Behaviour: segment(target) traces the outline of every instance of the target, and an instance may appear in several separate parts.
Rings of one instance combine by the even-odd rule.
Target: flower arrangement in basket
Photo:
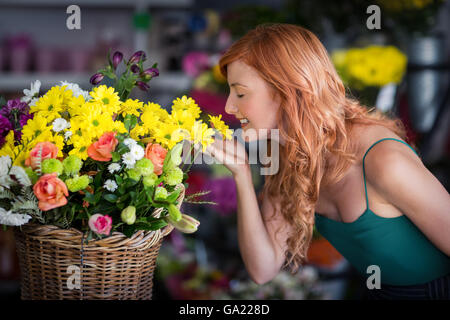
[[[35,81],[22,99],[10,100],[0,110],[0,224],[20,227],[14,229],[22,276],[22,299],[151,299],[153,273],[156,258],[163,237],[175,228],[186,233],[195,232],[200,222],[180,211],[181,202],[206,203],[194,199],[208,192],[199,192],[184,198],[189,168],[181,168],[184,141],[203,150],[212,142],[216,130],[230,139],[232,131],[217,117],[209,117],[210,127],[200,119],[201,111],[195,101],[185,96],[175,99],[170,112],[153,102],[146,103],[128,98],[133,86],[148,91],[148,82],[159,75],[157,64],[144,70],[145,52],[138,51],[125,61],[121,52],[116,52],[106,68],[93,75],[90,80],[94,86],[91,92],[84,91],[76,84],[61,82],[39,97],[40,81]],[[114,86],[99,85],[105,76],[113,80]],[[127,69],[117,76],[117,68],[122,61]]]

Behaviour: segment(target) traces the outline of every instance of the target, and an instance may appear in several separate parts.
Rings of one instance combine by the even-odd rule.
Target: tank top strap
[[[366,182],[365,173],[365,168],[364,161],[367,154],[376,144],[382,141],[387,140],[394,140],[402,143],[406,145],[412,149],[417,156],[419,156],[417,153],[410,145],[403,141],[395,138],[384,138],[382,139],[381,139],[372,144],[365,153],[363,159],[363,174],[365,191],[366,203],[366,210],[370,209],[369,208],[369,204],[368,199]]]

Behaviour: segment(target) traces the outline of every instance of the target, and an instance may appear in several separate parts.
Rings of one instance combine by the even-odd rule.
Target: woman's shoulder
[[[412,150],[400,142],[391,140],[382,141],[381,143],[376,143],[379,141],[386,138],[391,138],[402,141],[407,144],[407,142],[394,132],[385,126],[379,125],[367,125],[363,126],[356,126],[352,132],[353,138],[356,139],[357,158],[362,162],[365,154],[367,159],[371,154],[370,158],[383,158],[396,151],[405,152],[405,149],[409,149],[412,153]]]

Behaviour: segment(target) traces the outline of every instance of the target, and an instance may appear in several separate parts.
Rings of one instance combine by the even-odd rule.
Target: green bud
[[[77,176],[65,180],[65,183],[70,192],[76,192],[84,189],[88,186],[90,182],[90,178],[86,175],[81,175],[83,176]]]
[[[130,169],[126,171],[127,174],[129,178],[130,178],[136,181],[140,181],[139,180],[141,176],[141,174],[137,169],[133,168],[134,169]]]
[[[69,176],[73,176],[79,173],[83,164],[81,159],[78,156],[74,155],[70,155],[64,159],[62,163],[63,165],[64,173]]]
[[[35,173],[31,167],[26,167],[25,170],[26,173],[30,179],[33,185],[36,183],[39,178],[36,172]]]
[[[154,166],[151,160],[146,158],[142,158],[135,163],[134,169],[136,169],[141,175],[145,177],[150,175],[154,173]]]
[[[167,190],[163,187],[157,187],[155,191],[155,200],[163,200],[167,198],[168,194]]]
[[[196,232],[200,223],[200,222],[194,218],[185,214],[182,214],[181,219],[178,221],[174,221],[169,215],[165,220],[178,230],[184,233],[191,233]]]
[[[171,219],[171,220],[177,222],[181,220],[182,216],[181,212],[179,210],[174,204],[170,204],[168,208],[169,215]]]
[[[182,161],[181,156],[182,149],[183,145],[182,141],[181,143],[176,144],[167,154],[164,160],[163,168],[163,172],[166,172],[181,164]]]
[[[129,206],[121,211],[121,218],[123,222],[129,225],[134,224],[136,220],[136,208],[133,206]]]
[[[62,174],[63,170],[63,165],[59,160],[51,158],[50,158],[42,161],[42,166],[41,164],[42,172],[43,174],[56,173],[59,175]]]
[[[150,187],[154,186],[158,177],[155,173],[150,174],[152,175],[144,176],[143,181],[144,186],[146,187]]]

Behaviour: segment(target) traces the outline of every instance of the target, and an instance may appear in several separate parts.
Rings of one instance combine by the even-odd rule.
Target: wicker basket
[[[152,295],[153,277],[156,261],[163,238],[174,229],[171,225],[156,231],[138,231],[130,239],[118,232],[114,232],[111,236],[100,240],[91,240],[87,243],[82,244],[83,233],[76,229],[62,229],[55,226],[45,225],[28,224],[15,229],[17,253],[19,258],[21,274],[21,299],[49,299],[53,300],[62,299],[119,299],[150,300]],[[184,198],[184,187],[180,184],[182,190],[177,200],[179,209]],[[153,216],[158,217],[163,209],[159,208],[153,212]]]

